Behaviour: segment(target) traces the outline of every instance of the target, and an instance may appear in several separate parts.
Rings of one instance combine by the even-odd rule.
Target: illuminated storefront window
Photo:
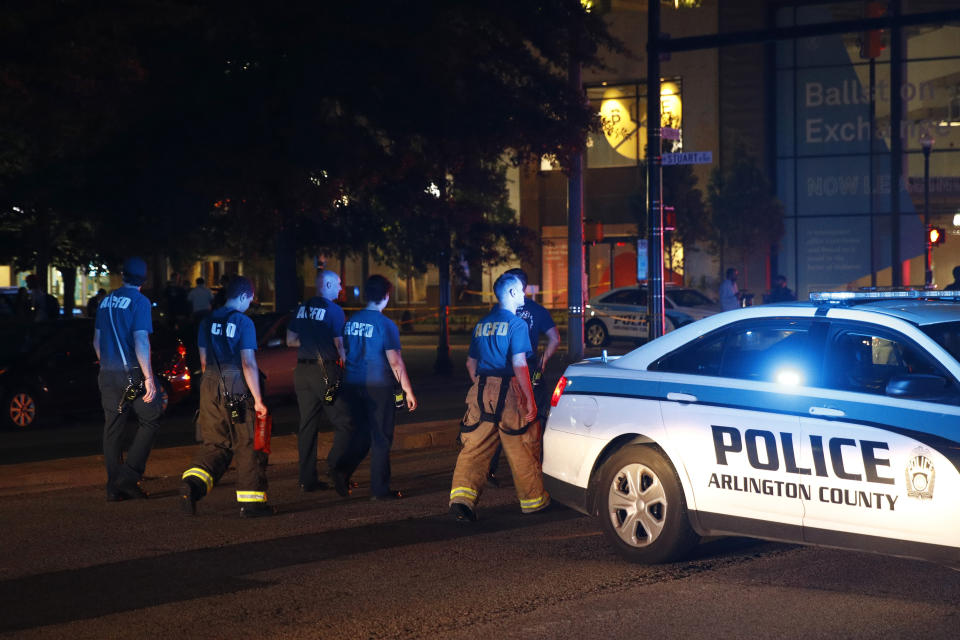
[[[587,89],[588,99],[598,110],[601,122],[601,131],[590,135],[587,142],[587,167],[592,168],[634,166],[646,157],[647,132],[646,102],[646,86],[639,84],[591,87]],[[661,85],[661,126],[682,130],[682,82],[678,79],[665,79]],[[682,149],[682,139],[677,141],[670,141],[670,152]]]
[[[921,142],[925,137],[934,138],[929,166],[931,221],[935,226],[950,227],[960,202],[960,24],[902,27],[904,54],[900,87],[892,86],[889,33],[881,31],[832,35],[783,41],[776,45],[776,176],[778,196],[785,206],[786,231],[779,258],[779,268],[802,296],[809,290],[892,284],[891,193],[899,194],[901,259],[905,262],[896,266],[905,284],[923,283],[924,227],[924,158]],[[863,18],[866,11],[886,11],[884,3],[842,2],[784,7],[777,11],[777,26],[812,24]],[[941,286],[950,282],[950,270],[960,262],[960,237],[950,237],[935,253],[934,281]],[[898,132],[902,141],[903,171],[899,180],[891,180],[892,135]],[[902,121],[891,122],[892,99],[896,91],[902,97]]]

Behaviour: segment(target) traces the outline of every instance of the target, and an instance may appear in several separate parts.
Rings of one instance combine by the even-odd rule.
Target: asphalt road
[[[687,562],[656,566],[629,565],[612,553],[592,520],[557,505],[540,514],[521,516],[511,486],[484,492],[478,524],[457,524],[445,514],[455,450],[447,447],[394,455],[394,485],[407,490],[408,498],[394,503],[369,502],[365,467],[356,476],[361,485],[348,500],[329,492],[299,495],[293,463],[270,467],[271,500],[282,508],[274,518],[241,520],[232,493],[233,471],[190,518],[177,512],[176,477],[150,479],[153,499],[106,504],[99,485],[0,497],[0,522],[4,522],[0,558],[0,636],[23,638],[542,638],[955,638],[960,624],[960,573],[934,565],[879,556],[734,539],[706,542]]]

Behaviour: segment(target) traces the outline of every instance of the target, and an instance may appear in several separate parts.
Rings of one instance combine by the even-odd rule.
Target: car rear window
[[[920,329],[941,346],[956,360],[960,363],[960,322],[947,322],[921,326]]]
[[[689,289],[681,289],[679,290],[668,290],[667,295],[675,305],[683,307],[691,307],[711,305],[717,304],[698,291]]]

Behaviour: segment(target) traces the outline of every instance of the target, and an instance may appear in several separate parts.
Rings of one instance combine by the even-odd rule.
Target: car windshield
[[[691,307],[711,305],[717,304],[698,291],[691,289],[668,290],[666,294],[676,306],[685,307]]]
[[[937,324],[925,325],[920,327],[926,334],[934,340],[953,356],[954,359],[960,362],[960,322],[946,322]]]

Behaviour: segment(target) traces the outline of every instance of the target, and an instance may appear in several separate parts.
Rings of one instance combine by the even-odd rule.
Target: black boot
[[[193,516],[196,512],[196,502],[200,500],[206,493],[206,487],[201,484],[192,478],[185,478],[180,485],[180,506],[184,514]]]

